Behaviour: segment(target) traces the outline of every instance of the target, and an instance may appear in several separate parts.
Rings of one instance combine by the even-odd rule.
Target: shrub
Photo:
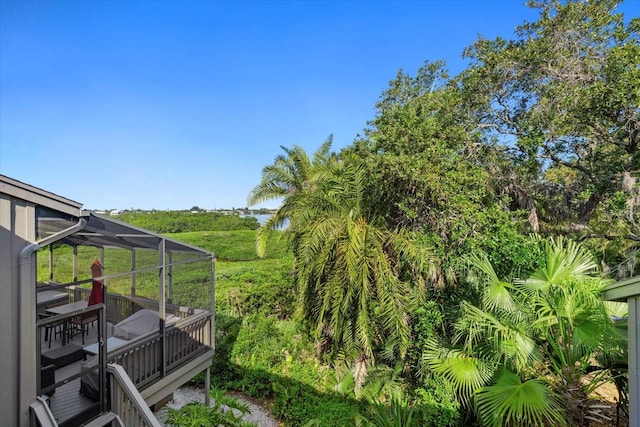
[[[272,397],[274,393],[273,384],[273,376],[268,372],[261,370],[246,370],[240,369],[238,372],[238,379],[229,383],[229,385],[235,389],[240,391],[249,396],[256,398]]]
[[[357,418],[357,425],[365,427],[420,427],[424,425],[419,415],[419,407],[412,405],[407,399],[397,398],[393,397],[388,405],[376,404],[369,405],[368,416],[360,415]]]
[[[287,319],[294,313],[296,298],[296,293],[293,288],[293,283],[290,271],[290,263],[267,260],[266,262],[247,262],[219,272],[217,276],[217,303],[218,311],[236,316],[245,316],[250,314],[261,313],[267,316],[275,316],[280,319]]]
[[[224,388],[230,388],[229,383],[236,380],[241,375],[237,366],[230,363],[231,352],[236,339],[242,324],[242,320],[240,319],[222,315],[216,315],[216,356],[212,358],[211,377],[212,384],[217,387]]]
[[[283,343],[282,335],[276,326],[276,319],[264,316],[259,314],[255,314],[245,318],[237,337],[231,355],[231,361],[238,364],[255,369],[268,369],[281,362]]]
[[[335,395],[319,393],[311,387],[283,379],[280,383],[274,384],[275,394],[275,399],[272,409],[274,415],[284,421],[286,425],[300,426],[311,422],[316,425],[325,426],[354,426],[358,407],[357,402]]]
[[[197,403],[190,403],[179,409],[168,408],[166,421],[168,425],[179,427],[256,427],[255,423],[245,421],[241,418],[247,412],[246,408],[231,406],[231,402],[228,398],[225,404],[231,408],[235,408],[238,412],[237,416],[233,410],[223,410],[222,405],[216,401],[212,407]]]
[[[190,231],[221,230],[256,230],[260,225],[255,217],[241,217],[237,215],[228,215],[218,212],[201,212],[194,214],[188,211],[124,211],[119,219],[125,222],[159,233],[172,233]]]
[[[415,390],[415,405],[419,410],[420,425],[438,427],[452,427],[460,425],[461,420],[459,403],[454,398],[453,392],[442,384],[438,384],[434,381],[430,381],[431,388],[419,388]]]

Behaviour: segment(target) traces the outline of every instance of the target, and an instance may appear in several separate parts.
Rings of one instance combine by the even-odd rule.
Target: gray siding
[[[36,206],[42,206],[67,214],[80,216],[81,204],[5,176],[0,174],[0,421],[2,425],[29,426],[29,405],[36,397],[36,352],[35,329],[36,318],[35,295],[36,276],[35,253],[25,259],[24,267],[20,267],[20,253],[25,248],[36,241]]]
[[[32,204],[5,194],[0,194],[0,323],[0,345],[4,348],[0,354],[0,412],[6,425],[25,425],[27,421],[28,405],[35,397],[35,392],[33,372],[35,367],[35,350],[21,357],[20,353],[21,343],[20,336],[21,314],[19,308],[19,255],[21,250],[35,239],[35,208]],[[21,401],[31,395],[25,406],[21,406]],[[30,319],[35,323],[35,312]],[[35,285],[32,290],[35,299]]]

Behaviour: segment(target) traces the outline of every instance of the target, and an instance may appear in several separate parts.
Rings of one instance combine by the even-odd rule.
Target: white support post
[[[215,340],[215,333],[216,325],[215,318],[216,320],[215,299],[215,255],[212,255],[211,261],[210,280],[210,310],[212,314],[211,320],[210,335],[210,344],[213,349],[215,355],[215,347],[216,349]]]
[[[205,404],[208,408],[210,405],[210,391],[211,387],[210,380],[210,367],[207,367],[205,371]]]
[[[159,278],[159,311],[160,319],[163,320],[166,318],[165,307],[165,300],[166,294],[165,281],[166,259],[166,242],[163,238],[159,245]]]
[[[53,243],[48,246],[49,254],[49,281],[53,281],[54,277],[53,271],[54,267],[53,247]]]
[[[215,355],[215,321],[216,317],[215,310],[215,257],[213,254],[211,258],[210,281],[210,309],[212,314],[211,318],[210,333],[210,345],[214,351]],[[208,407],[210,404],[210,367],[207,367],[205,374],[205,402]]]
[[[168,294],[167,299],[168,297],[168,301],[171,305],[173,302],[173,284],[172,275],[173,277],[172,265],[173,261],[172,252],[168,252],[168,268],[167,275],[168,281],[167,286]]]

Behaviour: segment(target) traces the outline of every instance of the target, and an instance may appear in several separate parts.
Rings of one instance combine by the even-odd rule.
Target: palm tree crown
[[[251,194],[250,201],[264,200],[267,196],[280,196],[284,199],[281,208],[258,232],[259,247],[264,248],[264,240],[277,224],[287,218],[290,222],[286,232],[295,256],[294,269],[300,300],[300,312],[314,327],[316,336],[333,355],[355,365],[356,391],[362,385],[368,367],[375,363],[376,352],[380,351],[388,358],[403,357],[410,343],[409,313],[413,297],[423,296],[424,282],[419,273],[411,283],[400,279],[402,269],[408,266],[414,271],[420,273],[427,269],[430,257],[426,251],[415,245],[408,234],[385,229],[381,220],[371,215],[363,203],[365,191],[365,168],[357,157],[345,154],[341,156],[329,153],[330,139],[315,153],[313,161],[298,147],[286,151],[287,156],[279,156],[273,164],[264,169],[262,182]]]

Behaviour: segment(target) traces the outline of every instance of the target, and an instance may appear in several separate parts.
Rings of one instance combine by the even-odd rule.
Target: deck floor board
[[[213,349],[202,345],[193,352],[185,355],[186,343],[179,339],[181,335],[202,333],[203,329],[192,330],[194,325],[202,328],[208,320],[207,312],[199,313],[192,323],[187,323],[175,333],[171,333],[164,338],[170,341],[168,345],[175,356],[171,360],[171,365],[166,377],[160,378],[157,368],[153,375],[148,373],[160,359],[157,346],[162,343],[160,336],[147,337],[138,347],[132,348],[120,358],[114,359],[128,372],[132,372],[142,393],[148,391],[145,398],[149,404],[155,404],[171,393],[198,372],[202,372],[210,366]],[[100,415],[99,404],[86,396],[80,394],[82,360],[55,369],[55,382],[59,385],[49,399],[50,410],[61,427],[71,427],[80,426]],[[88,327],[88,335],[84,335],[84,342],[80,334],[74,336],[67,342],[83,348],[97,343],[100,327],[96,324]],[[62,346],[61,337],[51,337],[51,343],[44,340],[44,325],[40,329],[40,350],[45,353]],[[105,341],[112,337],[113,324],[107,322]],[[134,374],[141,369],[145,369],[141,375]],[[188,342],[194,342],[198,337],[190,338]],[[178,354],[181,358],[175,361]]]
[[[77,378],[57,388],[54,394],[49,397],[50,408],[58,423],[62,425],[66,421],[92,408],[95,408],[96,402],[80,394],[80,378]],[[56,383],[63,381],[81,372],[81,365],[82,361],[78,361],[66,366],[56,369],[55,374]],[[79,334],[74,336],[68,342],[76,345],[80,347],[85,347],[92,344],[97,343],[98,339],[97,321],[95,326],[89,326],[88,333],[84,338],[84,345],[82,342],[82,338]],[[41,348],[44,353],[52,349],[59,348],[62,344],[60,337],[52,339],[50,349],[49,342],[44,340],[44,333],[42,336]],[[111,336],[111,324],[108,323],[107,330],[107,338]]]

